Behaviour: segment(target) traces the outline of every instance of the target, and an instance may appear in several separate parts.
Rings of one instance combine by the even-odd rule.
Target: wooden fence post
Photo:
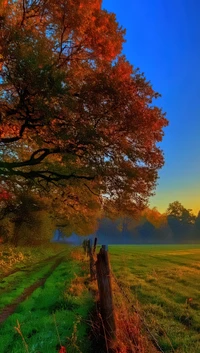
[[[95,237],[94,242],[93,250],[93,254],[95,254],[96,250],[97,242],[97,237]]]
[[[90,261],[90,273],[91,281],[95,280],[96,278],[95,260],[94,259],[94,249],[92,252],[92,242],[93,241],[89,240],[89,245],[88,250]]]
[[[113,299],[112,293],[110,269],[108,253],[107,249],[104,244],[97,255],[96,269],[97,273],[97,278],[100,300],[100,306],[101,314],[105,331],[107,343],[109,348],[111,349],[116,338],[116,329],[114,312]]]
[[[90,240],[91,239],[87,240],[87,257],[89,257],[90,253]]]
[[[82,246],[83,246],[84,253],[86,256],[87,250],[87,240],[83,240]]]

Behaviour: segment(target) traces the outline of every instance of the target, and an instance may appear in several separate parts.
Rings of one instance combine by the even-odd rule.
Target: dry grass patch
[[[72,280],[69,290],[70,294],[77,297],[80,297],[86,289],[85,280],[85,278],[84,277],[76,276],[75,274],[75,278]]]
[[[112,284],[113,290],[113,297],[115,310],[116,328],[116,346],[115,351],[118,353],[157,353],[158,351],[154,346],[151,341],[149,341],[146,335],[146,332],[144,332],[142,319],[140,314],[140,310],[137,302],[133,305],[129,299],[131,293],[122,292],[115,279],[113,278]]]
[[[86,255],[84,255],[83,251],[80,247],[78,248],[79,247],[75,248],[76,249],[72,250],[70,254],[73,260],[76,260],[81,262],[85,261],[86,257]]]

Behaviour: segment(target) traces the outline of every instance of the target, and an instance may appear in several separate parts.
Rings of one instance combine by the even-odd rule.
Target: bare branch
[[[86,184],[84,182],[84,186],[94,195],[98,197],[100,196],[100,195],[92,191],[90,187]]]

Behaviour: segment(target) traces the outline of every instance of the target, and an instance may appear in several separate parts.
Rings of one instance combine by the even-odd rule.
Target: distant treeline
[[[106,218],[102,219],[99,224],[99,227],[96,233],[100,243],[119,244],[159,244],[182,243],[200,243],[200,211],[196,217],[191,210],[186,209],[177,201],[170,204],[165,214],[161,214],[155,209],[146,209],[138,219],[134,219],[130,217],[124,217],[114,220]]]
[[[48,244],[52,238],[52,235],[56,229],[61,229],[61,239],[56,240],[76,244],[83,240],[77,236],[87,236],[91,234],[98,236],[98,243],[113,244],[151,244],[155,243],[159,244],[180,243],[200,243],[200,212],[196,217],[190,209],[186,209],[180,202],[176,201],[170,204],[165,214],[161,214],[156,208],[151,209],[147,208],[135,216],[115,215],[112,220],[107,216],[95,214],[97,210],[84,216],[80,210],[73,218],[68,212],[59,219],[52,206],[49,206],[45,199],[33,194],[29,193],[25,190],[24,193],[19,193],[11,198],[5,194],[3,200],[0,200],[0,243],[10,243],[15,246],[22,245],[33,245]],[[72,236],[65,239],[65,236],[69,237],[72,233],[76,233],[76,237]]]

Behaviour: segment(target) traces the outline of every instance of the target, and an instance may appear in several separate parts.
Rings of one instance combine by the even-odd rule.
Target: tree
[[[7,199],[3,206],[0,210],[0,220],[7,220],[6,224],[12,223],[13,226],[10,233],[6,238],[4,235],[4,240],[13,243],[16,247],[20,242],[23,244],[32,244],[36,243],[39,239],[43,238],[40,231],[41,221],[40,212],[45,208],[43,203],[40,199],[35,196],[28,193],[28,190],[24,190],[23,192],[20,192],[14,196]]]
[[[175,241],[182,241],[187,239],[189,240],[192,233],[195,219],[195,217],[191,209],[187,209],[178,201],[174,201],[174,202],[169,204],[166,214],[167,214],[167,217],[168,223],[173,233],[174,233]]]
[[[197,216],[196,217],[194,225],[194,238],[199,241],[200,239],[200,211],[199,211]]]
[[[143,218],[146,222],[146,220],[149,222],[156,228],[164,227],[166,224],[167,223],[166,216],[165,214],[161,214],[157,209],[156,207],[152,208],[153,209],[148,208],[144,209],[144,211],[142,213]]]
[[[124,39],[124,31],[117,23],[114,15],[102,10],[100,0],[62,0],[58,2],[54,0],[13,0],[1,9],[0,24],[1,28],[0,43],[0,108],[1,112],[0,123],[0,175],[3,183],[11,182],[22,186],[25,182],[37,192],[48,192],[51,187],[51,197],[56,199],[62,194],[67,207],[73,198],[74,213],[79,212],[74,205],[81,204],[80,195],[90,194],[92,201],[84,205],[85,209],[91,209],[93,203],[100,208],[132,211],[146,205],[149,196],[153,193],[157,178],[157,172],[164,162],[162,151],[157,145],[163,138],[163,129],[168,123],[160,108],[154,105],[154,99],[159,97],[138,69],[134,69],[120,53]]]
[[[178,201],[174,201],[174,202],[169,204],[167,211],[167,215],[178,219],[179,221],[184,223],[193,224],[195,220],[195,217],[191,209],[187,209]]]

